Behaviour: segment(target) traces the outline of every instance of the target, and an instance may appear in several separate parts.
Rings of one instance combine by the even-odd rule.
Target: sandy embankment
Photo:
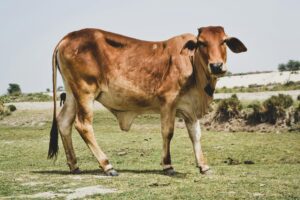
[[[268,98],[272,96],[272,95],[285,94],[291,95],[294,100],[296,100],[298,95],[300,95],[300,90],[294,90],[290,91],[269,91],[265,92],[249,93],[236,93],[239,99],[244,100],[263,100]],[[10,104],[14,104],[17,108],[17,110],[46,110],[53,109],[53,102],[17,102],[15,103],[8,103]],[[213,95],[215,99],[221,99],[228,98],[234,93],[217,93]],[[96,102],[94,104],[94,109],[96,110],[100,110],[105,109],[100,103]],[[57,104],[58,109],[60,108],[59,103],[58,101]]]

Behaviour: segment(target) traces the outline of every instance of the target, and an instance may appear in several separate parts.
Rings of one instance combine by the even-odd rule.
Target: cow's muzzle
[[[215,75],[222,75],[227,72],[226,71],[226,70],[223,64],[224,63],[210,63],[209,65],[211,73]]]

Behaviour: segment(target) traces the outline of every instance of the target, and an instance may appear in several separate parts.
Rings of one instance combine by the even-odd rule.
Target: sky
[[[147,0],[85,0],[53,0],[49,1],[31,0],[0,0],[0,94],[5,94],[9,83],[16,83],[20,85],[23,92],[43,92],[48,88],[52,88],[52,76],[51,59],[54,48],[61,38],[69,32],[85,28],[98,28],[140,39],[157,41],[164,40],[179,34],[188,33],[196,34],[199,27],[211,25],[220,25],[224,27],[227,35],[239,38],[247,47],[248,51],[242,54],[228,53],[228,68],[232,73],[255,71],[276,70],[279,63],[286,63],[289,59],[300,60],[300,0],[245,0],[241,1],[233,0]],[[62,84],[60,80],[58,85]]]

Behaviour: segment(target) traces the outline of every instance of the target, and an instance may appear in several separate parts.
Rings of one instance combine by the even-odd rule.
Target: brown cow
[[[60,133],[66,154],[68,164],[72,173],[80,173],[72,143],[71,132],[74,121],[76,128],[96,158],[105,173],[112,176],[118,175],[97,143],[95,138],[92,124],[93,120],[93,101],[97,100],[117,117],[121,130],[128,131],[134,119],[138,115],[151,112],[159,113],[161,117],[161,130],[163,141],[163,148],[162,165],[165,173],[171,176],[175,172],[171,164],[170,143],[173,135],[175,116],[183,118],[193,145],[197,165],[203,174],[207,172],[209,168],[204,159],[200,142],[201,133],[199,119],[207,112],[208,106],[212,100],[217,78],[226,73],[226,44],[235,54],[248,50],[239,39],[226,36],[223,27],[206,27],[198,29],[198,37],[191,34],[183,34],[161,42],[153,42],[143,41],[96,29],[86,29],[70,33],[61,40],[55,49],[53,56],[53,96],[56,100],[56,72],[58,66],[63,79],[67,95],[66,101],[59,115],[56,118],[56,101],[54,101],[54,115],[50,138],[48,157],[51,158],[57,155],[58,149],[58,129]]]

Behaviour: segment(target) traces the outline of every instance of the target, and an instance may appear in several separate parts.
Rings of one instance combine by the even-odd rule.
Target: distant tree
[[[229,71],[227,71],[226,74],[226,76],[230,76],[234,74],[233,73]]]
[[[286,71],[286,65],[284,64],[279,64],[278,69],[280,72],[285,71]]]
[[[46,92],[50,92],[50,89],[48,88],[47,87]]]
[[[300,70],[300,61],[290,60],[285,64],[279,64],[278,66],[278,70],[281,71],[296,71]]]
[[[20,95],[22,93],[21,90],[20,86],[18,84],[14,83],[10,83],[9,86],[9,88],[7,90],[9,95]]]

